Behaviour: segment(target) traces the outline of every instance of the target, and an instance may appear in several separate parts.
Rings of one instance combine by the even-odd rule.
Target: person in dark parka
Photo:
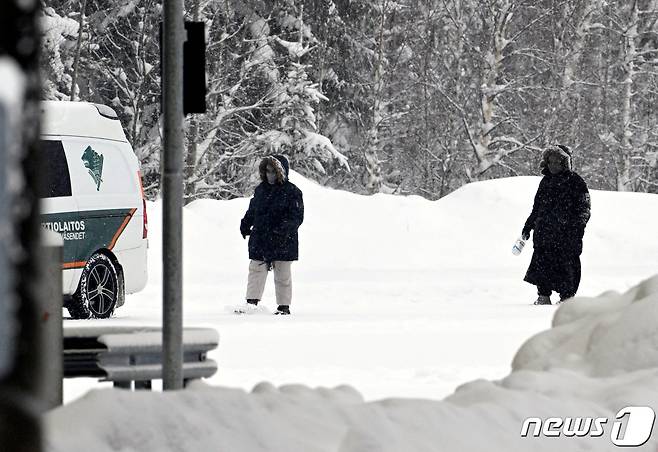
[[[254,311],[264,291],[268,270],[273,269],[278,308],[275,314],[289,314],[292,295],[291,263],[298,259],[298,229],[304,218],[304,209],[302,191],[288,180],[289,162],[283,155],[267,156],[260,162],[259,171],[261,182],[256,188],[248,209],[240,225],[240,231],[243,237],[249,236],[248,248],[250,260],[246,304],[236,309],[236,312],[243,313]]]
[[[544,152],[541,165],[543,177],[535,197],[532,212],[526,222],[522,232],[523,238],[527,240],[533,230],[533,256],[524,280],[537,286],[538,298],[534,304],[551,304],[550,296],[554,290],[559,293],[561,302],[575,296],[580,283],[581,275],[580,256],[582,252],[584,231],[590,216],[590,198],[587,186],[584,180],[572,170],[571,151],[566,145],[549,146]]]

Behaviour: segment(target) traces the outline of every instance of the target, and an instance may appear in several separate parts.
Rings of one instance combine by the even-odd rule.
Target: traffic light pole
[[[183,196],[183,61],[183,43],[185,39],[183,4],[183,0],[164,0],[163,41],[163,78],[162,85],[164,129],[163,137],[164,141],[163,154],[164,163],[163,186],[163,378],[163,389],[174,390],[183,388],[182,363],[183,359],[182,340],[183,319],[182,304],[182,218]]]

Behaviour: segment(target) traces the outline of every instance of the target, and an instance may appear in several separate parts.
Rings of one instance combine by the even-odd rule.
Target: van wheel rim
[[[97,264],[92,269],[89,276],[89,280],[90,284],[87,290],[87,297],[91,310],[98,315],[104,315],[113,307],[116,297],[116,286],[111,269],[106,264]]]

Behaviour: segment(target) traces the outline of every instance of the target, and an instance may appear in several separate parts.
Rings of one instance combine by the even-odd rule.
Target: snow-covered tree
[[[292,159],[293,168],[323,184],[359,192],[413,193],[437,199],[469,181],[519,174],[536,174],[541,148],[556,141],[572,146],[577,167],[593,187],[658,192],[656,159],[658,143],[655,107],[658,90],[656,38],[657,0],[272,0],[186,0],[186,19],[205,21],[207,34],[208,113],[186,118],[186,196],[189,201],[201,197],[230,198],[248,194],[256,179],[255,163],[266,153],[282,152]],[[160,160],[160,94],[158,26],[162,15],[158,0],[49,0],[42,7],[44,98],[105,102],[116,109],[140,159],[149,196],[158,195]]]
[[[74,61],[72,54],[79,31],[79,23],[73,18],[61,15],[53,7],[43,7],[39,19],[42,34],[41,45],[41,53],[43,77],[44,99],[60,100],[68,98],[70,94],[71,80],[70,72]],[[67,1],[59,10],[64,10],[71,5]]]
[[[598,137],[607,155],[605,160],[612,169],[612,188],[622,191],[650,191],[658,188],[654,155],[656,150],[655,129],[657,125],[653,107],[656,101],[656,87],[658,83],[658,40],[654,39],[658,31],[658,2],[653,0],[606,2],[601,7],[598,26],[601,40],[605,43],[606,68],[602,69],[599,83],[605,91],[605,96],[600,96],[604,114]]]
[[[264,9],[258,3],[209,3],[201,11],[207,22],[209,38],[209,112],[202,118],[195,119],[194,134],[188,132],[188,140],[196,141],[192,158],[188,154],[187,195],[189,199],[201,196],[232,197],[247,191],[256,180],[255,164],[262,156],[276,152],[283,153],[291,159],[294,168],[311,178],[319,179],[326,175],[328,169],[339,166],[348,170],[347,157],[336,149],[329,138],[319,130],[315,115],[317,105],[328,99],[319,92],[319,85],[308,75],[312,66],[305,61],[316,48],[316,39],[304,21],[303,5],[296,6],[293,2],[281,2]]]

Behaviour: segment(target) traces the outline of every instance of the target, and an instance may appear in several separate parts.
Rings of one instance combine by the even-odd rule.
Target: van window
[[[71,196],[71,183],[69,170],[64,151],[63,146],[61,141],[49,141],[44,140],[40,141],[42,162],[44,172],[44,176],[39,185],[39,197],[43,198],[47,198]]]
[[[80,196],[92,196],[98,204],[98,195],[128,195],[133,196],[139,193],[139,189],[136,184],[136,178],[130,169],[127,159],[131,157],[136,160],[128,143],[117,143],[110,140],[79,137],[67,137],[62,140],[63,148],[68,162],[74,196],[80,201]],[[127,150],[130,149],[130,156]]]

